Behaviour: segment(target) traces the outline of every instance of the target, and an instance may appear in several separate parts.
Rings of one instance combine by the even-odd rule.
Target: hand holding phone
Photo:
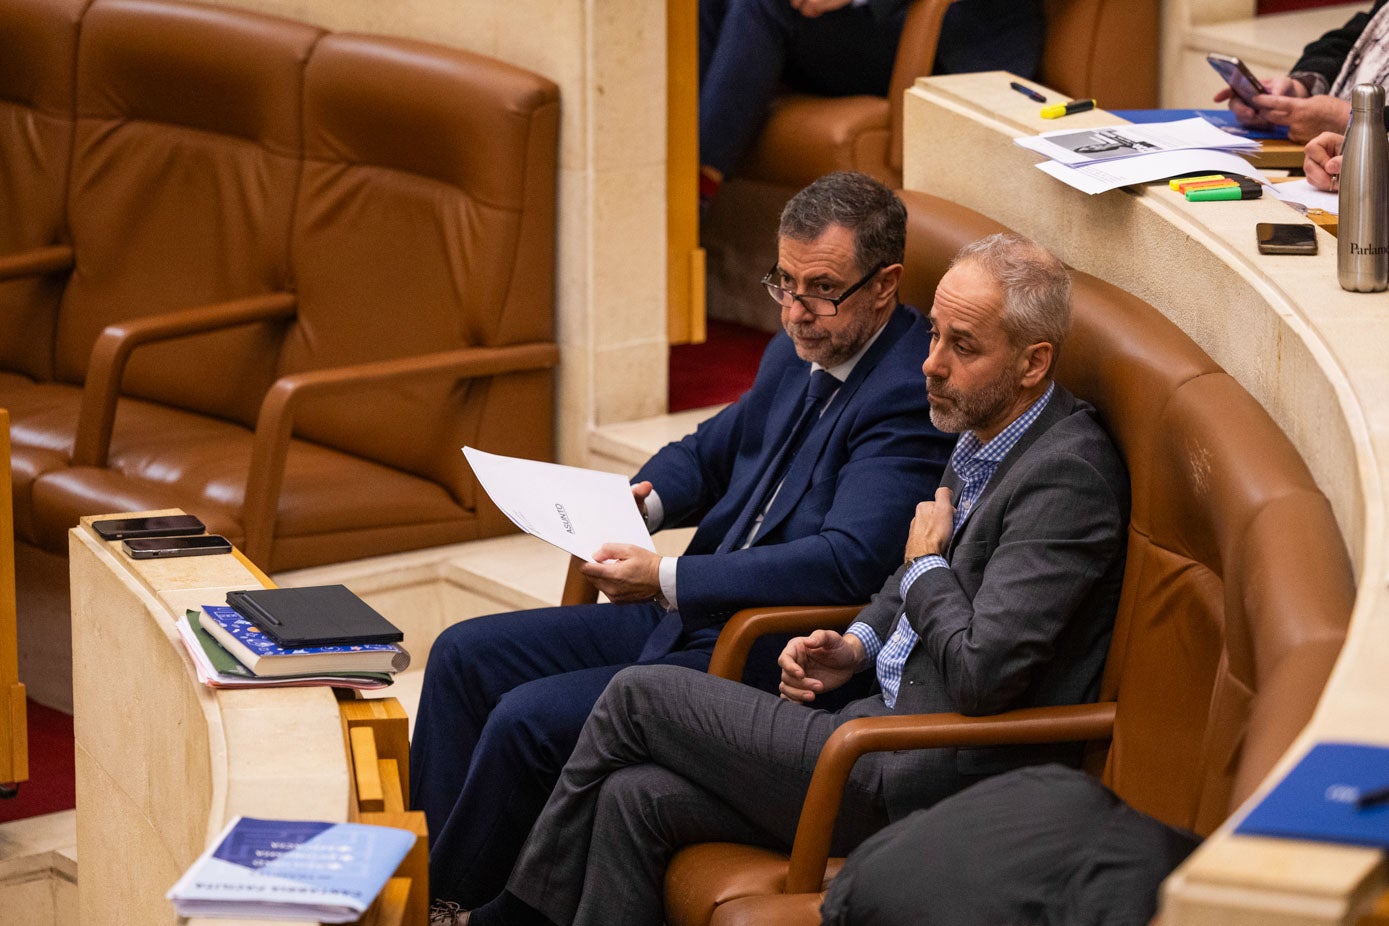
[[[127,555],[134,559],[147,559],[231,553],[232,548],[230,543],[225,537],[218,535],[203,535],[199,536],[137,538],[124,541],[123,546]]]
[[[1207,55],[1207,62],[1217,71],[1236,97],[1248,107],[1257,111],[1259,107],[1254,103],[1254,97],[1265,92],[1263,84],[1240,58],[1218,53],[1211,53]]]

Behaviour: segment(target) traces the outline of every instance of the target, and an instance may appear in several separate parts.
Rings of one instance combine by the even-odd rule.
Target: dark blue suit
[[[868,0],[867,6],[850,6],[810,19],[792,9],[789,0],[699,0],[700,60],[699,138],[701,163],[727,174],[735,170],[760,128],[772,99],[783,84],[798,91],[825,96],[883,95],[887,93],[909,0]],[[947,11],[942,23],[934,73],[1004,70],[1026,77],[1034,76],[1040,64],[1044,31],[1042,0],[957,0]]]
[[[474,908],[500,892],[522,843],[551,790],[594,701],[617,670],[637,662],[661,662],[705,670],[721,624],[737,609],[756,605],[864,602],[899,562],[915,504],[932,496],[954,441],[932,428],[920,365],[929,348],[929,328],[915,310],[899,307],[816,422],[789,467],[755,540],[747,549],[716,552],[803,403],[810,365],[796,356],[790,337],[780,333],[767,348],[751,391],[684,439],[660,450],[633,480],[651,480],[664,505],[663,527],[700,525],[676,569],[679,612],[668,614],[654,603],[593,605],[493,615],[454,624],[439,637],[430,653],[411,751],[412,804],[426,813],[431,837],[432,895]]]

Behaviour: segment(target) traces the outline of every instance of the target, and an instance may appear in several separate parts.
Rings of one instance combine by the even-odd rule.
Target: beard
[[[831,368],[853,357],[864,345],[882,323],[882,317],[867,312],[853,314],[848,324],[836,331],[830,331],[814,321],[798,323],[785,320],[783,327],[793,340],[797,355],[804,361],[817,363],[826,368]]]
[[[1016,372],[1006,366],[998,377],[969,395],[932,377],[927,377],[927,390],[930,397],[948,400],[948,405],[941,405],[934,401],[930,404],[930,419],[938,430],[949,433],[980,430],[997,421],[1016,400],[1022,389],[1014,378]]]

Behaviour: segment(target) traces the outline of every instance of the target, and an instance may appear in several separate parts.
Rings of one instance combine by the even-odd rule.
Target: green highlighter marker
[[[1203,189],[1192,189],[1187,191],[1185,195],[1188,202],[1201,202],[1257,199],[1262,196],[1262,185],[1254,180],[1240,179],[1237,186],[1233,186]]]

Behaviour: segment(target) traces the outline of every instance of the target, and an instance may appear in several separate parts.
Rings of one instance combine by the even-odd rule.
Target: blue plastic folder
[[[1315,746],[1253,810],[1235,830],[1241,834],[1292,838],[1389,848],[1389,804],[1383,803],[1363,808],[1356,806],[1360,794],[1378,790],[1389,784],[1389,748],[1351,743],[1323,743]]]

